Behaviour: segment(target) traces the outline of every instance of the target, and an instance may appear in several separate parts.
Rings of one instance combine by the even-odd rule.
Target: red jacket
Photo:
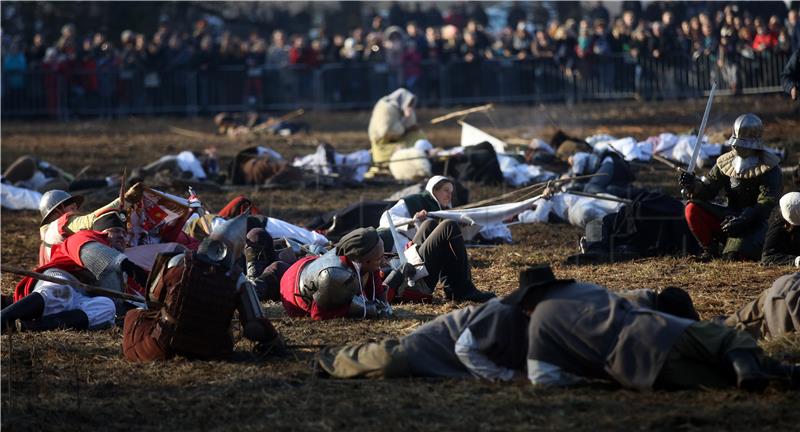
[[[53,246],[51,250],[51,257],[49,262],[43,265],[36,267],[33,271],[41,273],[51,268],[57,268],[75,274],[83,270],[83,264],[80,258],[80,249],[87,243],[95,241],[108,246],[107,235],[99,231],[83,230],[70,236],[62,243]],[[14,302],[18,301],[32,292],[37,280],[30,277],[25,277],[17,284],[14,294]]]
[[[313,301],[309,306],[300,295],[299,288],[300,274],[303,268],[318,257],[313,256],[300,259],[287,269],[280,282],[280,289],[283,305],[288,315],[294,317],[310,316],[315,320],[321,320],[346,317],[350,308],[349,304],[336,308],[323,310]],[[362,287],[362,294],[369,300],[383,297],[384,293],[383,283],[379,270],[372,273],[369,284]],[[339,260],[355,272],[355,268],[348,258],[342,256]]]

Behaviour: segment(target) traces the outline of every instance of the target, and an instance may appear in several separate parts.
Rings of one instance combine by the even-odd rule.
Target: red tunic
[[[51,248],[51,254],[50,261],[43,265],[38,266],[34,271],[41,273],[51,268],[57,268],[75,274],[83,269],[83,264],[80,258],[80,250],[83,245],[90,242],[98,242],[107,246],[109,245],[106,234],[98,231],[87,230],[83,230],[70,236],[62,243],[55,245]],[[14,302],[18,301],[32,292],[37,280],[30,277],[25,277],[17,284],[14,294]]]
[[[51,250],[51,257],[49,262],[34,269],[35,272],[41,273],[51,268],[57,268],[76,275],[85,268],[80,258],[80,250],[86,244],[92,242],[97,242],[107,246],[110,246],[105,233],[99,231],[87,230],[82,230],[69,236],[63,243],[53,246]],[[36,279],[29,277],[25,277],[17,284],[14,294],[14,302],[18,301],[32,292],[37,281]],[[135,281],[134,279],[129,277],[127,283],[127,293],[141,294],[143,291]]]
[[[350,308],[349,304],[334,309],[320,309],[314,301],[309,306],[300,295],[299,286],[300,274],[303,268],[318,257],[313,256],[302,258],[289,267],[281,278],[280,289],[283,305],[288,315],[294,317],[310,316],[315,320],[321,320],[346,317]],[[380,272],[376,271],[371,274],[369,286],[362,286],[362,294],[367,300],[382,299],[384,294],[384,287]],[[342,256],[340,261],[354,271],[356,271],[354,266],[346,257]]]

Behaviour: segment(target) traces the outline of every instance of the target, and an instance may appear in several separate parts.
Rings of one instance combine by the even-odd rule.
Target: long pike
[[[156,304],[147,300],[141,296],[123,293],[96,286],[86,284],[79,281],[73,281],[32,271],[22,269],[6,265],[0,267],[0,273],[6,272],[54,283],[79,288],[91,294],[101,295],[107,297],[147,304],[149,306],[155,306]]]

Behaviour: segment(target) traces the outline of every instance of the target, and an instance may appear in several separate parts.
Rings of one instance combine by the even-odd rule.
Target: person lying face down
[[[763,355],[755,340],[749,335],[713,322],[692,320],[640,307],[601,286],[568,280],[556,280],[525,293],[520,293],[524,307],[532,310],[528,334],[527,374],[532,384],[547,386],[567,386],[593,379],[610,380],[624,387],[643,390],[735,386],[748,390],[762,390],[772,380],[786,380],[797,386],[800,382],[800,370],[794,366],[784,365]]]
[[[370,227],[357,229],[344,236],[334,248],[320,256],[310,256],[302,258],[288,268],[281,278],[281,296],[283,305],[290,316],[310,316],[316,320],[341,317],[364,318],[373,318],[391,315],[391,308],[386,301],[383,282],[380,272],[381,267],[386,265],[383,242],[375,229]]]
[[[406,337],[385,339],[381,341],[324,348],[317,356],[318,364],[324,372],[335,378],[394,378],[416,376],[428,377],[473,378],[503,381],[526,379],[525,367],[526,363],[528,314],[516,299],[491,299],[483,304],[465,307],[440,316],[418,328]],[[520,287],[532,282],[530,278],[523,273],[520,277]]]

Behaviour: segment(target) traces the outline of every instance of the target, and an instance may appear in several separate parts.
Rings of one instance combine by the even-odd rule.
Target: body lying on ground
[[[323,349],[318,356],[318,363],[324,371],[336,378],[426,376],[459,377],[475,376],[506,381],[524,375],[534,385],[567,386],[595,379],[613,381],[625,387],[643,390],[655,388],[669,389],[736,386],[749,390],[761,390],[773,379],[789,381],[796,386],[800,384],[800,373],[797,367],[782,364],[763,355],[754,339],[747,334],[710,322],[701,322],[635,306],[630,302],[600,286],[568,280],[556,280],[549,267],[536,267],[521,273],[519,289],[503,299],[449,313],[419,328],[406,337],[374,343],[358,344]]]
[[[141,292],[140,287],[145,285],[149,273],[126,258],[123,252],[126,241],[126,230],[118,212],[110,209],[97,218],[90,229],[80,231],[70,236],[62,243],[53,247],[52,258],[47,264],[37,267],[35,271],[76,283],[64,284],[36,280],[28,276],[20,281],[15,290],[14,297],[15,302],[2,311],[2,332],[18,327],[14,324],[19,320],[19,329],[26,331],[37,331],[64,328],[86,329],[113,325],[117,307],[111,298],[86,294],[78,288],[78,281],[123,293],[125,286],[132,292]],[[122,281],[126,274],[130,278],[126,281]]]

